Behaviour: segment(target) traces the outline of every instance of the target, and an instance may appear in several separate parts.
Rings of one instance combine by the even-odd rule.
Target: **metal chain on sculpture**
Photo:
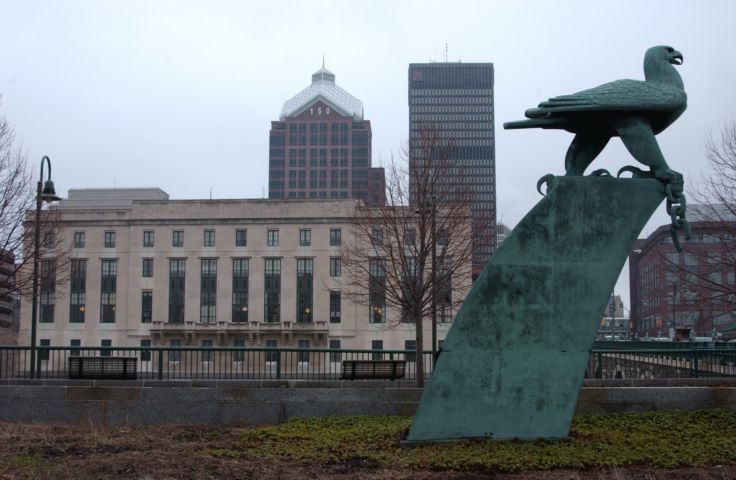
[[[673,188],[673,183],[667,183],[665,188],[667,199],[666,210],[671,219],[671,235],[674,245],[679,253],[683,250],[679,241],[677,230],[684,230],[686,240],[691,240],[691,232],[689,224],[686,218],[686,199],[681,186],[678,188]]]

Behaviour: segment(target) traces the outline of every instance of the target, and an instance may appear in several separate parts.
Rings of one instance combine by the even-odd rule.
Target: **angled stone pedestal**
[[[406,441],[410,443],[468,438],[521,439],[558,438],[567,436],[589,352],[609,297],[630,250],[645,224],[664,198],[664,186],[656,180],[566,176],[553,179],[554,187],[523,219],[492,258],[466,298],[449,332],[437,364],[423,395]]]

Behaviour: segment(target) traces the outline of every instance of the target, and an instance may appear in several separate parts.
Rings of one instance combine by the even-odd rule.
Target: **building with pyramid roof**
[[[385,202],[385,180],[383,168],[371,168],[371,123],[365,119],[362,102],[335,83],[335,75],[323,66],[312,77],[311,84],[284,103],[279,120],[272,122],[269,137],[269,198],[318,199],[357,198],[368,204],[379,204]]]

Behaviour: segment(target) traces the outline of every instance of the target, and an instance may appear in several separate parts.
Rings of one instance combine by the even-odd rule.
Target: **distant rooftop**
[[[687,206],[686,215],[687,219],[691,222],[718,221],[736,221],[736,205],[718,204],[690,204]]]
[[[288,117],[300,113],[316,100],[321,99],[333,108],[345,115],[362,120],[363,118],[363,103],[335,84],[335,75],[323,67],[312,75],[312,84],[284,103],[280,117],[280,121]]]
[[[133,201],[142,200],[169,200],[169,195],[159,188],[154,187],[152,188],[105,188],[71,189],[68,192],[68,198],[62,200],[59,204],[59,208],[63,209],[90,210],[126,209],[131,207]]]

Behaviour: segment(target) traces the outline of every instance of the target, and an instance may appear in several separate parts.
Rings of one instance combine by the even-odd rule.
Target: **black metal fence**
[[[23,378],[54,379],[69,378],[69,357],[136,357],[137,379],[177,380],[200,379],[227,380],[270,379],[337,380],[341,377],[343,360],[394,360],[406,362],[406,379],[416,379],[416,352],[409,350],[357,350],[265,348],[115,347],[36,347],[36,372],[31,371],[31,346],[0,346],[0,379]],[[720,346],[716,348],[690,344],[670,344],[668,349],[660,345],[648,348],[651,344],[616,342],[612,344],[598,344],[591,350],[585,374],[585,378],[677,378],[736,377],[736,345]],[[423,357],[425,377],[430,378],[433,364],[431,352],[424,352]]]
[[[405,379],[416,379],[416,352],[408,350],[360,350],[261,348],[199,348],[177,347],[36,347],[36,372],[31,371],[31,348],[27,346],[0,346],[0,378],[29,378],[48,379],[69,378],[69,357],[137,357],[137,379],[176,380],[197,379],[230,380],[267,379],[337,380],[341,376],[343,360],[390,360],[405,361]],[[423,356],[426,378],[431,374],[432,362],[432,352],[425,352]]]

